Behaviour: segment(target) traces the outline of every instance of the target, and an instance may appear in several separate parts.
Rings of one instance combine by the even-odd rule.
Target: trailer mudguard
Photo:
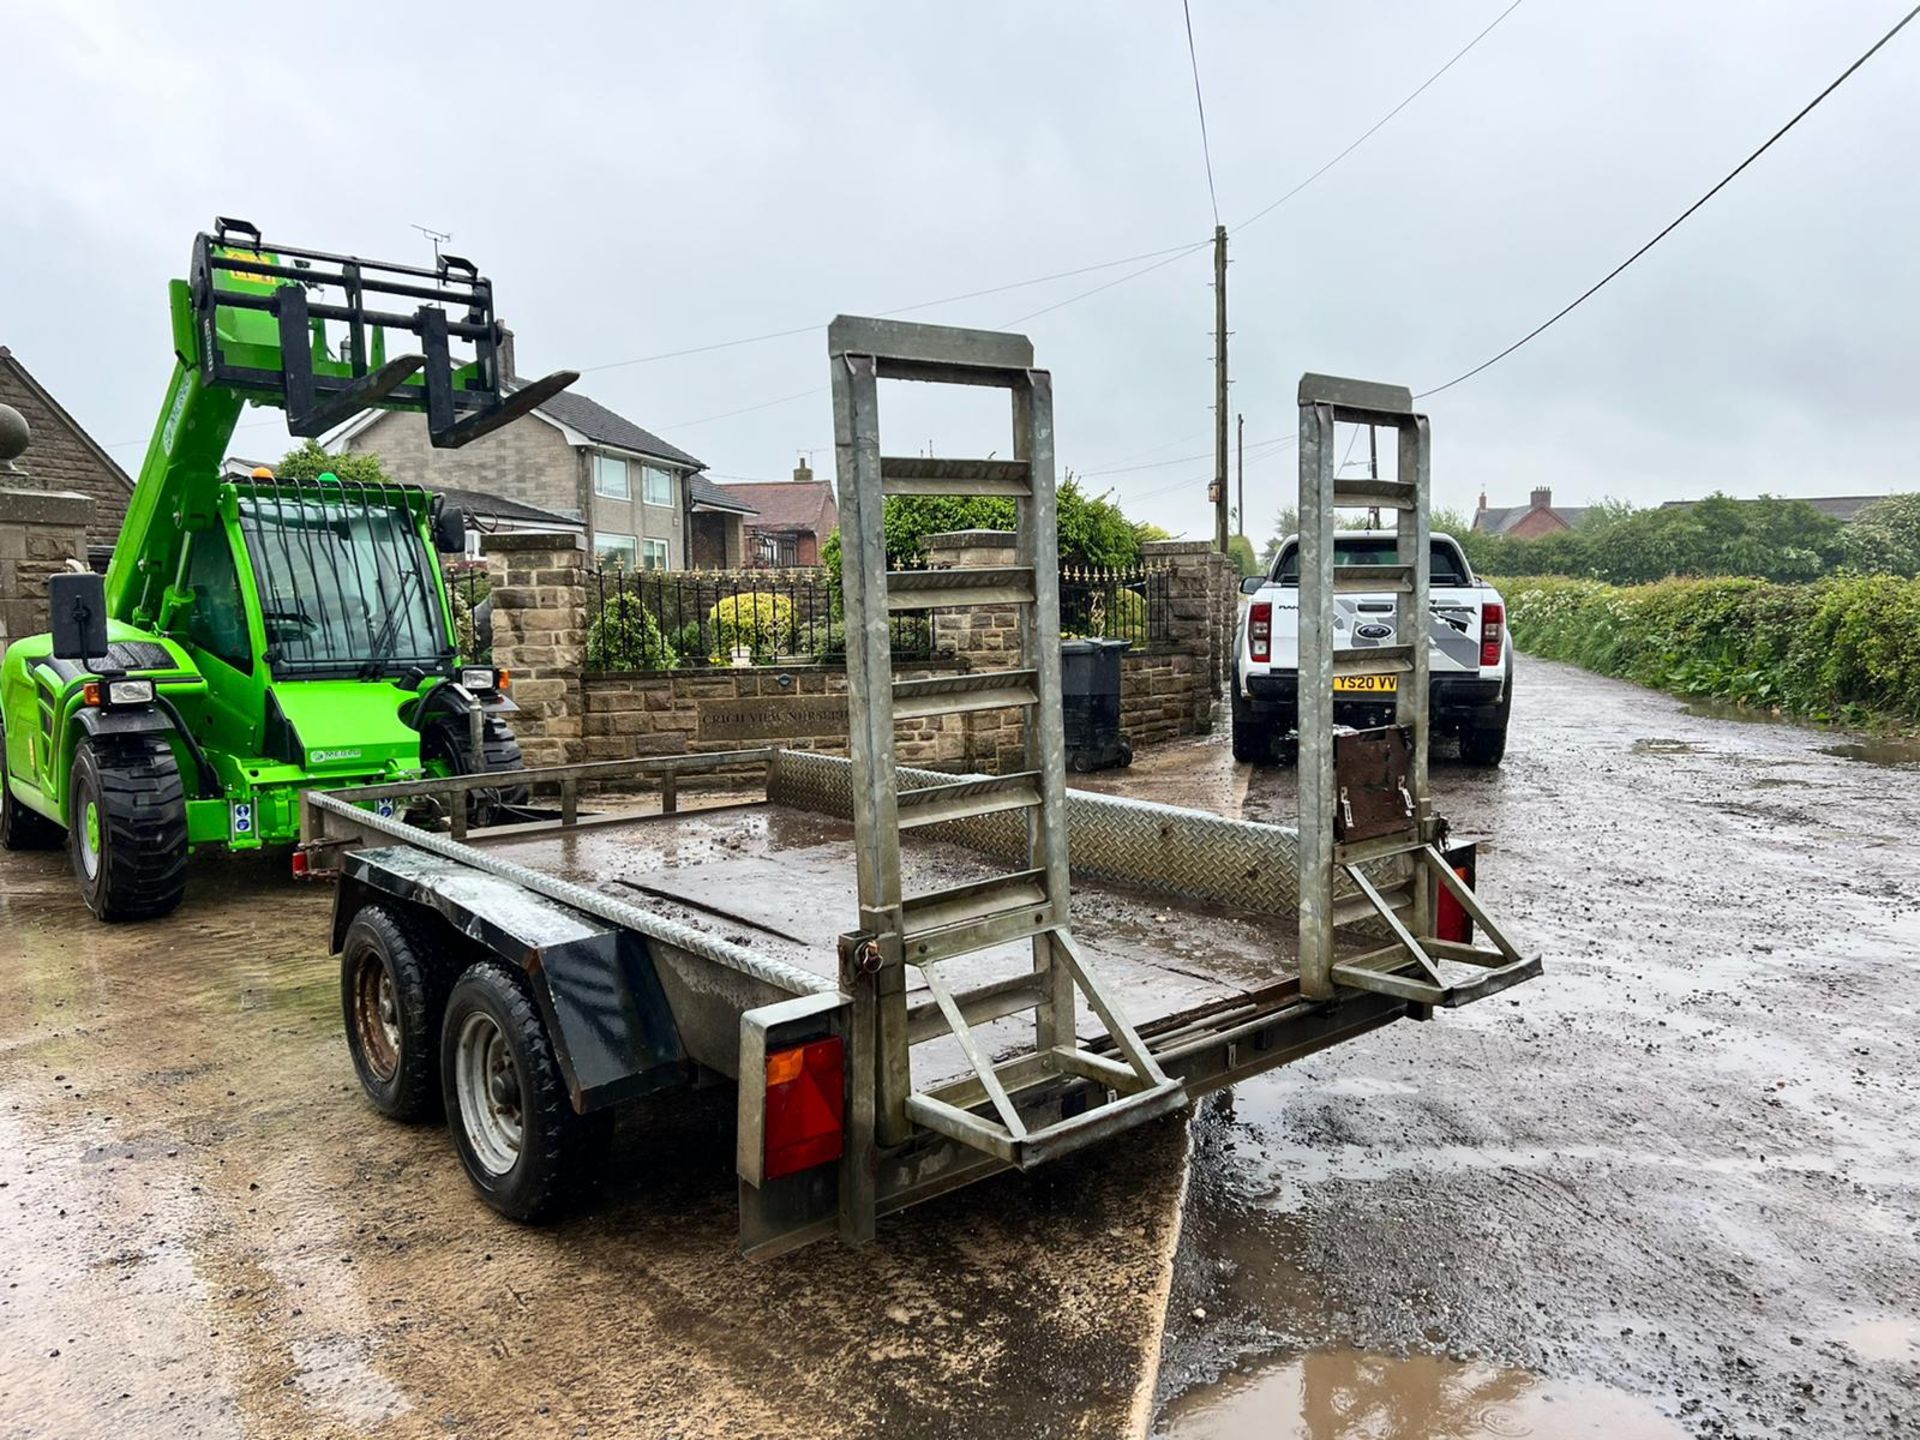
[[[348,853],[336,893],[332,943],[337,954],[353,918],[367,903],[396,903],[437,913],[459,934],[525,974],[549,1032],[576,1112],[584,1113],[692,1082],[693,1071],[658,977],[646,938],[587,916],[506,881],[410,847],[400,846]]]

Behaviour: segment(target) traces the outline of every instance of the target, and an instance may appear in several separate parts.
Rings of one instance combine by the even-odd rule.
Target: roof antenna
[[[435,268],[439,269],[441,258],[440,244],[453,238],[450,232],[441,232],[426,226],[417,224],[410,224],[409,228],[415,229],[431,242],[435,260]]]

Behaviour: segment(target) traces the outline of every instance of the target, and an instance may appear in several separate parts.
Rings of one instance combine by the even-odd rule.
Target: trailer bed
[[[857,926],[854,835],[851,822],[778,803],[756,802],[670,815],[644,815],[554,834],[469,838],[491,854],[619,899],[646,905],[656,913],[754,952],[838,981],[838,935]],[[1141,893],[1119,885],[1076,876],[1071,902],[1073,929],[1109,989],[1135,1027],[1150,1030],[1271,994],[1276,982],[1293,976],[1294,928],[1248,911]],[[903,877],[911,890],[929,890],[987,877],[1001,867],[984,854],[951,841],[917,840],[902,848]],[[972,988],[1031,969],[1030,943],[1013,942],[942,963],[954,985]],[[958,1043],[944,1037],[914,1048],[914,1084],[925,1087],[969,1073]],[[1011,1016],[976,1028],[996,1055],[1014,1054],[1031,1034],[1031,1023]],[[1096,1045],[1107,1033],[1096,1015],[1085,1009],[1077,1016],[1080,1039]],[[909,1002],[924,998],[925,986],[913,973]]]

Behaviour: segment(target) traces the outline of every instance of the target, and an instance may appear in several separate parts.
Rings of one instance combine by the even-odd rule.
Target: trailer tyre
[[[136,920],[167,915],[179,905],[184,893],[188,853],[188,827],[184,790],[174,755],[163,734],[90,735],[79,744],[71,773],[68,848],[83,897],[94,916],[104,921]]]
[[[341,994],[344,1026],[356,1073],[367,1096],[382,1114],[404,1123],[438,1118],[442,1105],[437,1044],[449,986],[442,967],[435,962],[430,939],[416,918],[376,905],[362,909],[349,926],[342,949]]]
[[[429,764],[438,763],[450,774],[461,775],[500,771],[517,771],[524,768],[522,753],[512,730],[498,716],[485,716],[482,723],[482,757],[475,759],[467,715],[441,715],[430,721],[421,735],[422,760]],[[524,806],[529,800],[529,788],[522,784],[473,791],[468,794],[468,823],[480,827],[496,822],[500,808]]]
[[[441,1076],[454,1146],[474,1186],[491,1207],[515,1221],[535,1221],[552,1215],[576,1191],[612,1134],[607,1113],[585,1118],[575,1113],[545,1025],[521,977],[489,961],[469,968],[457,981],[448,1000],[441,1036]]]

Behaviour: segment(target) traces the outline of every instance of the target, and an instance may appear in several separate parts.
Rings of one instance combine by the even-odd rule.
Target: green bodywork
[[[190,844],[253,849],[299,838],[299,791],[414,778],[425,773],[417,724],[425,697],[453,674],[457,644],[431,528],[431,496],[414,486],[345,484],[330,476],[298,486],[223,477],[223,460],[245,403],[275,404],[274,395],[210,382],[187,282],[173,281],[169,292],[177,363],[105,579],[109,636],[131,676],[153,680],[160,710],[174,712],[167,735],[185,786]],[[0,715],[4,715],[6,781],[18,803],[67,827],[75,749],[86,733],[85,674],[53,660],[49,634],[12,642],[0,664]],[[217,306],[213,311],[225,357],[266,373],[281,370],[276,319],[260,311]],[[329,357],[324,321],[312,321],[314,373],[349,377],[350,367]],[[222,274],[219,288],[269,293],[285,280]],[[374,363],[384,359],[384,335],[374,331]]]

